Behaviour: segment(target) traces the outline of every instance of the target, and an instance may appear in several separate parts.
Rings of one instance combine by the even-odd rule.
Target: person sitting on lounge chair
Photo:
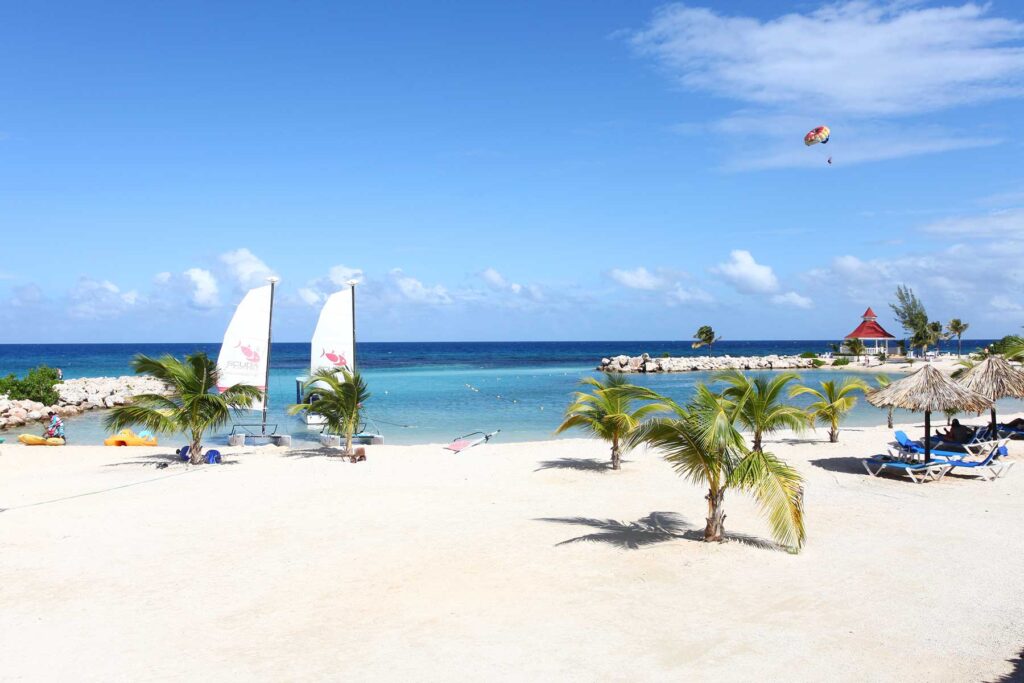
[[[961,424],[958,419],[953,419],[950,427],[944,432],[940,431],[936,434],[944,441],[952,443],[966,443],[972,439],[974,435],[974,430]]]

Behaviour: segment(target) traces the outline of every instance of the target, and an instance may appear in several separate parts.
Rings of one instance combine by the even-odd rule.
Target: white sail
[[[222,392],[237,384],[248,384],[265,391],[268,354],[269,333],[272,299],[272,289],[270,284],[250,290],[238,305],[225,333],[218,358],[217,365],[220,375],[217,389]]]
[[[348,288],[333,294],[327,299],[322,309],[312,338],[311,349],[310,373],[312,374],[323,368],[354,371],[354,327],[352,289]]]

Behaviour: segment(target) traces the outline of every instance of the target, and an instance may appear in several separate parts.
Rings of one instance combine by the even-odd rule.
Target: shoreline
[[[1024,538],[1014,533],[1024,509],[1024,473],[1018,468],[992,483],[956,474],[923,485],[865,474],[857,459],[881,451],[893,433],[884,427],[849,428],[831,445],[823,429],[798,437],[782,431],[766,441],[769,449],[805,476],[808,544],[798,555],[775,550],[754,500],[735,490],[726,497],[728,543],[706,544],[698,540],[706,512],[705,491],[681,478],[655,452],[629,451],[619,472],[607,470],[608,445],[588,438],[486,444],[456,455],[435,445],[367,447],[368,461],[353,465],[313,449],[272,447],[221,449],[230,464],[190,466],[174,462],[157,471],[173,448],[0,448],[0,579],[9,589],[0,600],[0,669],[13,678],[179,678],[243,676],[250,679],[325,678],[449,680],[456,676],[495,680],[589,680],[702,678],[832,680],[994,680],[1010,671],[1024,643],[1024,577],[1011,569],[1024,550]],[[186,657],[166,657],[167,634],[187,621],[198,631],[218,634]],[[979,566],[998,568],[996,581],[958,581],[952,590],[922,589],[920,577],[975,575]],[[1011,459],[1024,459],[1024,441],[1011,442]],[[917,436],[920,420],[896,425]],[[357,632],[359,647],[338,649]],[[881,633],[900,633],[898,649]],[[61,642],[62,657],[52,657],[52,642]]]

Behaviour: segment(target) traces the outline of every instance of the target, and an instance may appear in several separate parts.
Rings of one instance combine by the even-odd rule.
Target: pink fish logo
[[[322,349],[321,357],[325,357],[333,366],[340,368],[347,367],[348,364],[344,354],[339,354],[332,349],[332,352],[328,352],[324,349]]]
[[[235,348],[239,348],[242,354],[249,362],[258,363],[261,358],[260,353],[250,345],[242,345],[240,341]]]

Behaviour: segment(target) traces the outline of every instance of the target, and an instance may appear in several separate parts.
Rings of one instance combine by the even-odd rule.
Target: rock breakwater
[[[51,410],[64,417],[74,416],[90,410],[109,408],[124,404],[133,396],[148,393],[166,393],[166,386],[160,381],[151,377],[124,376],[109,378],[105,377],[73,379],[54,385],[59,397],[57,404],[50,406],[32,400],[12,400],[0,394],[0,430],[19,427],[29,423],[46,421]]]
[[[611,373],[662,373],[716,371],[733,369],[749,370],[811,369],[815,367],[813,359],[796,356],[781,356],[777,355],[740,357],[722,356],[652,357],[648,354],[633,357],[622,355],[609,358],[602,358],[598,370]]]

